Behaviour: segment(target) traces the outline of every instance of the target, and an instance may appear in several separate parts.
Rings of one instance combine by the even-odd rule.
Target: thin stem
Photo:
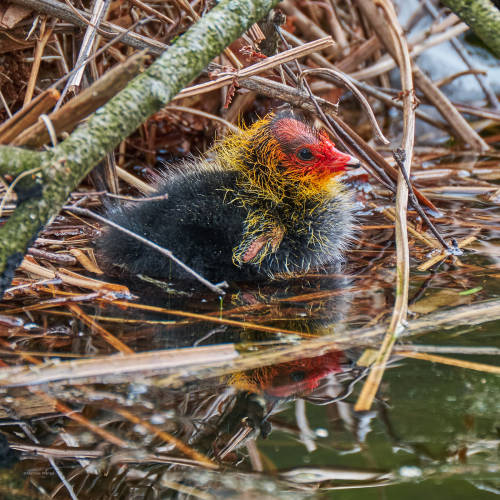
[[[405,151],[400,148],[393,151],[393,156],[408,187],[410,203],[427,225],[436,238],[447,252],[454,255],[462,255],[463,252],[457,248],[451,248],[446,242],[437,229],[425,213],[418,201],[414,193],[413,187],[408,176],[408,174],[404,167],[405,156]]]
[[[108,219],[97,214],[87,209],[76,207],[72,205],[62,207],[66,210],[75,213],[93,218],[114,228],[156,250],[173,261],[200,282],[212,291],[221,295],[225,295],[225,291],[219,286],[213,284],[180,260],[169,250],[164,248],[145,238]]]

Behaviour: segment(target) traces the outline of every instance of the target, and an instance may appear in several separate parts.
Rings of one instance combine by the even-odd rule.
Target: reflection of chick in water
[[[234,404],[228,408],[217,425],[219,433],[213,445],[216,455],[221,459],[250,439],[259,435],[265,439],[272,430],[268,417],[279,409],[278,403],[307,396],[318,387],[323,379],[330,375],[349,369],[343,363],[347,360],[343,352],[333,351],[321,356],[296,360],[233,374],[225,382],[240,390],[234,399]]]
[[[296,397],[308,397],[312,390],[315,400],[326,385],[321,382],[337,376],[349,378],[349,361],[343,353],[333,352],[324,355],[234,374],[229,377],[216,377],[194,382],[185,388],[189,395],[190,404],[196,409],[200,404],[199,399],[209,395],[219,401],[217,414],[205,421],[194,434],[193,445],[209,455],[222,458],[229,448],[227,443],[235,443],[236,449],[248,438],[259,434],[264,437],[272,430],[268,420],[269,412],[277,410],[280,402],[286,403]],[[188,298],[174,296],[144,282],[137,302],[173,309],[179,309],[225,317],[239,321],[267,325],[285,330],[319,336],[339,331],[350,307],[349,278],[338,274],[324,274],[253,287],[246,285],[236,294],[226,294],[224,308],[220,310],[217,297],[212,294],[194,295]],[[161,314],[147,315],[134,310],[135,321],[141,313],[144,320],[179,321],[178,324],[140,328],[130,333],[138,340],[134,347],[139,350],[166,349],[234,343],[244,348],[249,345],[264,349],[267,344],[275,342],[284,343],[288,341],[295,343],[301,335],[279,334]],[[333,397],[344,391],[340,381]],[[246,435],[241,442],[232,438],[241,433]],[[244,313],[232,316],[230,310],[240,310]],[[125,339],[129,334],[124,332],[118,335]]]
[[[208,455],[231,460],[235,457],[230,452],[257,434],[265,436],[272,432],[268,417],[295,397],[314,398],[313,404],[320,399],[322,403],[344,392],[342,379],[351,380],[349,359],[341,353],[333,352],[320,356],[243,372],[224,377],[211,377],[191,383],[185,389],[190,411],[179,408],[179,418],[192,419],[193,408],[198,420],[207,408],[216,408],[196,424],[189,443]],[[213,294],[194,295],[186,299],[164,293],[155,286],[143,283],[143,290],[137,301],[174,309],[191,310],[244,322],[250,322],[319,336],[339,331],[350,307],[349,280],[341,275],[319,275],[257,287],[246,286],[237,294],[227,294],[224,300],[228,302],[221,311],[217,298]],[[234,343],[244,350],[246,346],[265,350],[270,343],[296,343],[300,335],[274,333],[161,314],[144,316],[144,320],[179,321],[179,324],[147,327],[120,334],[121,339],[134,335],[138,342],[133,346],[139,350],[166,349]],[[244,311],[231,316],[230,310]],[[134,310],[134,319],[138,319],[138,312]],[[199,310],[202,303],[206,308]]]
[[[322,379],[329,374],[341,371],[341,362],[346,360],[341,351],[334,351],[317,357],[307,358],[260,368],[246,372],[237,373],[228,378],[228,383],[239,389],[262,394],[271,398],[289,398],[307,395],[317,387]]]
[[[176,296],[153,285],[142,281],[135,283],[134,293],[137,297],[136,303],[160,308],[190,312],[238,321],[244,324],[253,323],[294,332],[298,334],[267,332],[207,321],[181,317],[167,313],[132,310],[128,313],[121,310],[112,311],[113,305],[108,305],[105,310],[95,313],[128,318],[133,318],[133,323],[124,322],[117,324],[113,333],[120,338],[127,339],[128,344],[137,351],[160,349],[172,349],[232,343],[239,344],[251,344],[256,347],[277,341],[281,343],[296,342],[305,333],[304,339],[329,334],[342,334],[344,330],[343,322],[348,314],[351,302],[350,278],[339,274],[325,275],[269,283],[264,286],[247,284],[234,293],[227,293],[222,304],[219,297],[214,294],[194,292],[192,296]],[[137,329],[137,323],[142,321],[146,324]],[[231,311],[241,311],[235,315]]]
[[[259,344],[273,341],[286,342],[289,338],[292,343],[305,334],[304,338],[342,332],[344,327],[342,323],[350,308],[349,278],[339,275],[325,275],[312,278],[303,278],[285,281],[260,287],[247,285],[236,293],[227,293],[222,306],[218,297],[212,294],[196,294],[189,297],[177,297],[165,292],[153,285],[142,283],[140,289],[136,286],[134,293],[138,295],[137,302],[169,309],[175,309],[226,318],[244,323],[255,323],[298,333],[295,335],[287,333],[282,334],[255,330],[251,328],[239,328],[234,326],[162,314],[134,311],[134,320],[142,316],[145,321],[155,320],[172,321],[172,325],[154,326],[134,333],[134,338],[144,338],[147,343],[144,349],[169,349],[227,343],[244,343]],[[125,323],[123,332],[116,333],[126,339],[128,328]],[[136,345],[138,351],[144,348],[140,345]],[[232,310],[241,312],[233,315]]]

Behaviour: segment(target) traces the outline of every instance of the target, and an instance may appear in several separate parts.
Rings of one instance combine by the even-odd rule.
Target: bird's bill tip
[[[350,155],[346,155],[350,157],[346,163],[346,166],[353,167],[353,168],[358,167],[359,167],[361,163],[360,160]]]

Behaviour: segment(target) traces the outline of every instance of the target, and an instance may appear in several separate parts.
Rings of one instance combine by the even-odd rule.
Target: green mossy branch
[[[141,125],[147,118],[167,104],[177,93],[199,75],[211,60],[254,23],[260,20],[279,1],[275,0],[223,0],[183,35],[142,74],[134,79],[127,87],[94,113],[86,123],[79,127],[65,140],[47,153],[37,153],[10,147],[0,147],[0,172],[4,172],[9,164],[9,173],[16,175],[21,171],[39,166],[41,181],[39,195],[23,200],[0,230],[0,294],[10,285],[16,268],[20,264],[27,249],[39,232],[61,208],[69,195],[79,183],[102,158]]]
[[[500,57],[500,9],[490,0],[443,0],[443,4],[449,8],[464,22],[469,25],[476,34],[490,49],[497,57]]]
[[[44,153],[42,153],[16,147],[0,145],[0,176],[9,175],[15,177],[28,170],[40,167],[43,159]]]

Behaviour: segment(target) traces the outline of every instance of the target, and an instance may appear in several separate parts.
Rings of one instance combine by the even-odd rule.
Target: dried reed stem
[[[239,81],[249,77],[260,73],[295,59],[303,57],[313,52],[334,46],[335,44],[330,36],[307,43],[301,46],[284,51],[274,56],[267,58],[261,62],[242,69],[243,70],[227,73],[213,81],[211,81],[185,88],[172,99],[175,100],[193,96],[212,91],[225,86],[232,84],[235,79]]]
[[[356,411],[366,411],[370,409],[384,373],[393,346],[398,336],[403,329],[407,316],[409,281],[409,254],[407,220],[408,187],[404,177],[400,171],[398,177],[396,199],[396,223],[395,227],[396,241],[396,298],[390,324],[378,353],[377,358],[362,389],[355,407]],[[413,155],[415,127],[414,94],[411,61],[407,43],[393,7],[387,0],[378,0],[379,5],[383,8],[391,31],[392,40],[383,40],[383,43],[392,46],[395,52],[401,75],[402,94],[404,115],[402,147],[405,155],[403,167],[409,177]]]
[[[489,365],[482,363],[473,362],[431,354],[408,351],[398,351],[397,354],[403,356],[414,359],[429,361],[434,363],[438,363],[468,369],[500,375],[500,366]]]
[[[40,38],[37,43],[34,54],[34,59],[25,95],[23,106],[26,106],[32,100],[38,74],[40,68],[41,60],[46,45],[52,34],[53,29],[51,27],[47,29],[46,26],[47,19],[44,17],[41,24],[40,31]]]
[[[126,86],[129,81],[141,71],[147,58],[146,53],[142,51],[134,55],[121,64],[115,66],[90,86],[68,102],[59,109],[48,115],[58,135],[63,131],[70,132],[77,126],[80,121],[93,112]],[[49,135],[44,124],[39,122],[27,128],[31,123],[22,122],[25,126],[12,136],[11,145],[20,146],[38,147],[46,143],[49,139]],[[58,95],[56,89],[49,89],[49,91]]]

